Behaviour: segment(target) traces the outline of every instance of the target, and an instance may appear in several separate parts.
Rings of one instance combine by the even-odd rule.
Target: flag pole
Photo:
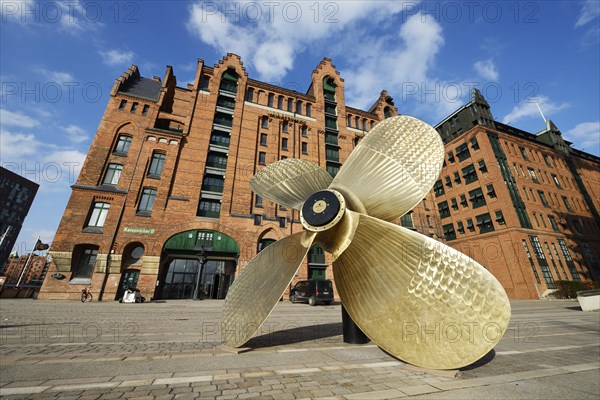
[[[32,255],[36,248],[38,243],[39,243],[40,239],[41,236],[38,236],[38,237],[33,248],[30,253],[23,268],[16,286],[18,288],[27,269],[27,267]]]

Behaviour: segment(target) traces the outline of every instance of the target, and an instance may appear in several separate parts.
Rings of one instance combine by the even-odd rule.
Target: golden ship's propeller
[[[441,170],[444,156],[444,146],[437,132],[429,125],[415,118],[401,115],[381,121],[357,146],[333,180],[321,167],[304,160],[288,159],[271,164],[251,178],[250,185],[255,193],[278,204],[299,210],[305,231],[291,235],[270,245],[251,260],[231,286],[225,300],[222,319],[222,336],[228,346],[241,347],[257,332],[284,293],[313,243],[317,243],[332,255],[334,277],[340,298],[352,320],[377,345],[399,359],[423,367],[441,369],[459,368],[473,363],[493,348],[506,331],[510,318],[510,305],[504,289],[492,274],[475,261],[449,246],[391,222],[408,212],[420,202],[431,189]]]

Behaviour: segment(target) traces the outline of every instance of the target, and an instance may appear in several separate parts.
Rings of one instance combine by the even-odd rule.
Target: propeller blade
[[[427,124],[415,118],[406,116],[399,116],[384,120],[376,125],[355,148],[332,182],[329,188],[337,190],[345,196],[352,210],[361,212],[386,221],[393,221],[409,211],[421,201],[433,186],[441,170],[444,156],[444,147],[438,132]],[[363,204],[364,210],[352,200],[356,197]]]
[[[250,186],[253,192],[282,206],[299,210],[306,199],[312,194],[320,190],[326,189],[332,181],[332,177],[323,169],[317,165],[307,161],[298,159],[285,159],[271,164],[266,167],[253,176],[250,181]]]
[[[511,314],[509,301],[503,288],[493,275],[482,266],[459,251],[425,236],[397,225],[360,214],[360,220],[351,244],[334,263],[335,282],[343,304],[353,320],[370,339],[384,350],[402,360],[421,367],[439,369],[455,369],[471,364],[486,354],[500,340],[507,328]]]
[[[257,254],[242,270],[230,288],[226,297],[222,313],[222,336],[226,345],[233,347],[240,347],[250,339],[259,329],[278,302],[301,264],[314,240],[316,233],[304,231],[299,233],[293,234],[270,245]]]

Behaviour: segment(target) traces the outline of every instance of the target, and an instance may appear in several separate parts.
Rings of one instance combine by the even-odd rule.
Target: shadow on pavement
[[[340,340],[332,339],[327,339],[333,337],[342,335],[342,322],[337,323],[333,323],[308,326],[296,326],[281,330],[264,334],[253,338],[246,343],[245,347],[255,348],[260,348],[287,345],[297,343],[313,341],[321,343],[336,343]]]
[[[487,353],[487,354],[477,361],[465,367],[458,369],[461,371],[467,371],[475,369],[480,367],[491,362],[495,357],[495,353],[496,355],[494,348]]]

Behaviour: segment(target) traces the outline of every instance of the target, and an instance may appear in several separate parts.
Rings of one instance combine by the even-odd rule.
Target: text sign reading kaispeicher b
[[[124,227],[123,229],[124,233],[143,234],[149,235],[155,233],[155,229],[153,228],[144,228],[128,227]]]

